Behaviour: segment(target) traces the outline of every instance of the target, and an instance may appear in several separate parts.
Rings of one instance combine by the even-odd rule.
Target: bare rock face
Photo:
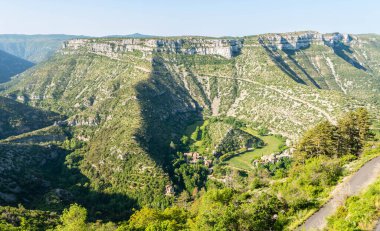
[[[272,48],[283,50],[297,50],[301,49],[306,48],[313,44],[318,45],[325,45],[333,47],[341,43],[348,45],[354,38],[347,34],[334,33],[332,34],[323,34],[316,32],[300,32],[302,33],[297,32],[297,33],[273,34],[264,35],[259,38],[260,41],[266,43],[266,45]]]
[[[227,58],[231,58],[239,54],[243,44],[243,40],[229,39],[216,39],[194,38],[190,38],[186,39],[123,39],[116,40],[83,39],[76,39],[65,42],[63,52],[78,51],[82,49],[86,51],[90,51],[94,53],[108,56],[112,58],[117,58],[118,54],[125,52],[136,51],[141,51],[144,53],[160,52],[184,54],[214,55],[218,55]]]
[[[62,53],[70,53],[84,51],[106,56],[117,59],[120,54],[133,51],[140,51],[146,54],[151,54],[154,52],[160,52],[177,54],[200,55],[217,55],[229,59],[238,55],[243,47],[244,39],[226,39],[190,37],[188,38],[178,38],[138,39],[76,39],[70,40],[64,43]],[[355,39],[352,35],[337,33],[327,34],[323,34],[316,32],[309,31],[307,32],[301,32],[277,34],[266,34],[258,37],[259,42],[273,49],[288,50],[297,50],[306,48],[313,44],[318,45],[326,45],[332,47],[342,44],[348,45]]]

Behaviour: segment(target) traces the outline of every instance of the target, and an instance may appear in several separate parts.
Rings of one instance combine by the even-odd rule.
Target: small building
[[[260,163],[264,164],[271,163],[275,163],[278,161],[279,161],[284,158],[291,158],[294,151],[294,149],[292,148],[288,149],[287,149],[284,151],[279,153],[275,153],[268,155],[262,156],[260,160],[254,160],[252,163],[253,165],[257,167],[259,164]]]
[[[186,156],[186,161],[189,163],[196,163],[200,160],[203,160],[203,157],[201,156],[200,155],[198,152],[190,152],[188,153],[184,153],[185,158]]]
[[[269,155],[266,155],[261,157],[261,161],[265,163],[272,162],[270,163],[275,163],[277,160],[277,154],[273,154]]]
[[[169,184],[165,186],[165,195],[168,196],[173,196],[175,192],[174,191],[174,187],[170,184]]]

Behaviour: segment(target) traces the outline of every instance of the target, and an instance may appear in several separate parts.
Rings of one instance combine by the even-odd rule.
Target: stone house
[[[196,163],[200,160],[203,160],[203,157],[201,156],[200,155],[198,152],[190,152],[188,153],[184,153],[185,158],[186,156],[186,161],[189,163]]]
[[[169,184],[165,186],[165,195],[168,196],[173,196],[175,192],[174,189],[174,187],[170,184]]]

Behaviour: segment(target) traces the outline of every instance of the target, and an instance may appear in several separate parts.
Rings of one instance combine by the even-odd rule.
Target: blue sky
[[[380,33],[380,0],[271,0],[190,0],[186,1],[176,0],[76,0],[0,0],[0,34],[16,33],[21,34],[77,34],[99,36],[105,35],[138,33],[158,35],[175,35],[238,36],[258,34],[272,32],[284,32],[306,30],[314,30],[322,32],[369,33]]]

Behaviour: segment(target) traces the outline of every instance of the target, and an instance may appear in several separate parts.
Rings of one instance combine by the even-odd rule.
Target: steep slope
[[[33,63],[38,63],[42,61],[46,60],[54,54],[57,50],[61,48],[64,41],[76,38],[84,36],[64,35],[29,35],[7,34],[2,34],[0,37],[0,49],[8,53],[18,57],[29,61]]]
[[[360,56],[376,57],[377,40],[365,37],[347,37],[338,34],[324,35],[313,32],[305,32],[298,34],[275,35],[254,36],[238,39],[186,38],[134,39],[76,39],[65,43],[64,49],[47,61],[25,72],[10,82],[1,86],[1,94],[31,106],[55,112],[69,117],[61,126],[72,131],[68,139],[85,143],[81,148],[74,148],[66,163],[71,163],[88,181],[85,186],[97,193],[126,196],[139,205],[147,205],[155,207],[164,207],[172,201],[170,190],[173,180],[173,169],[172,162],[175,154],[170,147],[171,141],[179,143],[186,126],[197,120],[211,116],[220,117],[231,116],[250,124],[259,125],[293,140],[307,128],[324,119],[334,122],[340,114],[352,108],[364,106],[377,113],[376,101],[378,96],[378,61],[371,58],[366,61]],[[346,50],[356,50],[352,54]]]
[[[139,52],[133,52],[118,60],[88,53],[67,55],[59,55],[48,62],[41,64],[39,69],[30,70],[28,79],[19,78],[15,80],[28,88],[16,93],[9,89],[9,96],[31,90],[35,92],[32,97],[22,93],[19,98],[28,103],[71,116],[68,120],[68,125],[77,128],[76,139],[86,140],[88,144],[83,152],[83,159],[81,167],[83,174],[90,178],[93,187],[108,193],[122,193],[138,200],[139,204],[149,204],[156,207],[166,205],[171,198],[165,196],[165,186],[170,184],[167,172],[170,137],[175,136],[175,131],[180,131],[190,116],[197,115],[195,102],[190,98],[186,92],[173,81],[172,77],[162,65],[160,57],[155,57],[153,63],[146,60]],[[29,86],[29,81],[36,83]],[[46,75],[50,76],[47,80]]]
[[[20,73],[33,66],[34,64],[30,62],[12,55],[7,53],[0,50],[0,83],[2,83],[10,80],[11,77]]]
[[[14,144],[0,143],[0,157],[1,161],[0,168],[0,198],[1,204],[7,204],[16,205],[19,201],[29,202],[40,199],[40,196],[47,192],[54,180],[55,172],[60,168],[60,164],[64,158],[65,152],[57,147],[45,145],[47,146],[24,144]]]
[[[4,97],[0,97],[0,139],[13,135],[15,135],[27,132],[45,127],[51,125],[55,122],[63,118],[57,114],[39,109],[34,108],[12,100]]]
[[[272,55],[275,45],[270,48],[262,42],[262,36],[235,40],[225,40],[198,38],[170,39],[98,39],[74,40],[66,43],[66,49],[62,51],[63,56],[74,53],[99,55],[110,58],[115,62],[121,61],[133,51],[142,53],[143,58],[149,63],[152,54],[156,52],[162,58],[159,65],[164,66],[175,78],[176,82],[188,92],[200,106],[206,115],[227,115],[250,121],[254,120],[268,127],[275,132],[293,138],[309,125],[323,118],[333,121],[335,116],[355,105],[360,104],[358,100],[353,99],[353,95],[360,98],[360,94],[368,98],[374,92],[364,87],[360,80],[371,81],[377,77],[364,72],[365,76],[351,85],[361,87],[349,95],[339,90],[322,90],[311,83],[317,84],[320,75],[315,76],[310,70],[310,79],[308,84],[300,77],[292,76],[288,73],[297,72],[296,68],[301,67],[299,63],[292,67],[287,65],[288,71],[283,67],[288,61],[278,62],[273,56],[280,57],[280,54]],[[29,98],[34,102],[33,97],[41,97],[49,91],[59,89],[55,87],[50,89],[29,89]],[[324,44],[314,43],[312,40],[308,42],[319,49],[325,49],[329,55],[334,55],[332,48]],[[23,83],[19,84],[12,94],[20,94],[19,89],[30,80],[22,79]],[[139,66],[131,63],[131,65],[149,72],[150,68]],[[45,82],[33,86],[33,88],[46,86]],[[372,84],[373,88],[376,92],[376,84]],[[276,52],[286,53],[278,49]],[[351,64],[347,68],[354,68]],[[336,70],[334,74],[341,74]],[[65,98],[72,98],[66,94]],[[302,50],[303,53],[310,50]],[[341,59],[335,55],[335,59]],[[70,106],[67,110],[73,110]],[[36,100],[37,105],[41,102]],[[76,93],[81,92],[74,89]],[[38,96],[31,95],[32,92]],[[49,99],[42,101],[46,103]],[[61,83],[59,88],[63,88]],[[319,55],[324,56],[323,52]]]
[[[315,88],[333,90],[362,99],[376,101],[380,98],[378,93],[380,85],[378,67],[376,59],[379,53],[379,36],[374,35],[370,36],[362,35],[343,35],[338,33],[323,35],[313,32],[306,33],[261,36],[260,42],[277,65],[293,79],[299,83],[315,87]]]

